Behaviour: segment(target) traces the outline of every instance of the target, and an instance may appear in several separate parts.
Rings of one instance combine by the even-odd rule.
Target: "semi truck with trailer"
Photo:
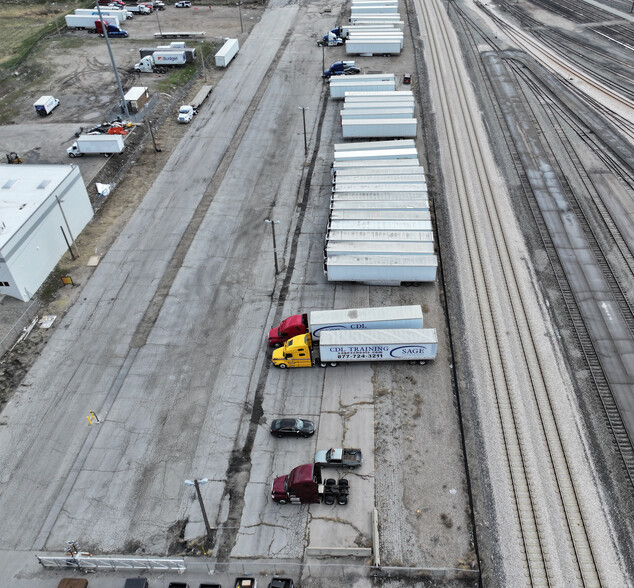
[[[82,156],[85,154],[110,154],[121,153],[124,148],[124,138],[120,135],[109,135],[102,134],[98,135],[80,135],[74,143],[67,150],[69,157],[73,158]]]
[[[310,334],[299,335],[286,341],[283,346],[273,350],[272,363],[282,369],[299,367],[328,366],[335,366],[339,363],[379,361],[409,361],[422,363],[435,359],[437,352],[437,338],[436,329],[423,329],[407,328],[402,329],[350,330],[327,330],[322,332],[319,340],[313,342]],[[386,258],[391,256],[380,256]]]
[[[157,51],[152,54],[144,57],[139,62],[134,65],[134,70],[138,72],[149,73],[165,73],[168,67],[185,65],[187,58],[184,50],[175,51],[174,49],[169,51]]]
[[[316,464],[305,464],[292,469],[288,475],[276,477],[273,482],[271,493],[272,500],[280,504],[317,504],[323,502],[328,505],[336,504],[343,505],[348,503],[349,489],[348,480],[344,479],[335,480],[331,479],[322,480],[321,467]]]
[[[332,330],[364,330],[394,328],[423,328],[423,320],[422,309],[420,305],[342,309],[315,311],[290,316],[283,320],[279,326],[270,329],[268,338],[269,346],[277,348],[289,339],[298,335],[309,333],[314,341],[318,341],[323,331]]]
[[[133,14],[144,15],[148,15],[152,13],[151,9],[146,6],[142,4],[134,5],[129,4],[125,6],[125,10]]]
[[[90,15],[80,15],[70,14],[65,16],[66,24],[68,28],[83,29],[87,29],[91,31],[96,31],[96,20],[94,16]],[[103,16],[102,20],[107,23],[115,26],[119,26],[119,19],[115,16]]]
[[[155,52],[169,51],[185,51],[186,59],[187,62],[195,62],[197,55],[196,48],[190,48],[185,46],[185,42],[173,42],[168,45],[151,48],[149,47],[139,49],[140,58],[155,54]]]

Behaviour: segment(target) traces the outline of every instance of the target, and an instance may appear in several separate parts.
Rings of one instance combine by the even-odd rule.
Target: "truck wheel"
[[[418,363],[421,365],[425,365],[427,362],[424,360],[420,360]]]
[[[287,365],[282,363],[277,366],[281,369],[286,369],[288,366]]]
[[[320,365],[320,367],[325,368],[327,367],[327,364],[323,362],[321,362]]]
[[[337,362],[331,362],[330,365],[332,367],[336,367],[338,365]]]
[[[69,157],[74,158],[75,158],[75,154],[71,152],[70,154],[69,152]]]
[[[281,347],[281,343],[275,343],[273,346],[274,349],[276,349],[280,347]]]
[[[281,499],[277,502],[280,504],[286,504],[287,501],[285,499]]]
[[[340,495],[339,497],[338,495],[337,501],[339,505],[346,505],[348,502],[348,497],[345,495]]]

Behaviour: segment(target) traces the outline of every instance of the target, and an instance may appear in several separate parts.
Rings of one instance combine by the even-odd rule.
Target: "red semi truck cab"
[[[308,332],[308,314],[299,314],[297,315],[293,315],[283,320],[278,327],[275,327],[270,330],[268,339],[270,347],[280,347],[286,341],[294,336],[304,334]]]
[[[272,487],[272,499],[280,504],[293,503],[291,504],[317,503],[321,503],[321,495],[319,487],[321,483],[321,479],[320,468],[314,464],[305,464],[294,468],[287,476],[282,476],[275,478]]]

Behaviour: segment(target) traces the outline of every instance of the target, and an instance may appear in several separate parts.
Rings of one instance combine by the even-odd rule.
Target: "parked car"
[[[175,7],[182,8],[188,8],[192,6],[191,1],[187,0],[182,0],[180,1],[175,3]]]
[[[315,426],[312,421],[301,419],[276,419],[271,422],[270,430],[271,434],[278,437],[291,436],[296,436],[307,437],[314,434],[315,430]]]
[[[149,588],[149,583],[147,578],[139,577],[137,578],[129,578],[125,580],[124,588]]]
[[[293,580],[289,578],[280,578],[275,577],[271,581],[268,586],[268,588],[296,588]]]

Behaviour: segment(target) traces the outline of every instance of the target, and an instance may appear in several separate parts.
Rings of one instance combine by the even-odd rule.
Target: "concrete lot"
[[[2,574],[19,586],[55,586],[60,577],[40,570],[32,554],[43,550],[60,553],[70,538],[95,554],[163,554],[180,552],[179,534],[188,540],[205,534],[196,495],[182,484],[186,478],[210,478],[202,491],[212,526],[221,528],[211,555],[242,562],[260,559],[307,563],[306,547],[371,547],[371,508],[379,507],[382,554],[388,565],[456,567],[471,549],[465,484],[440,295],[436,284],[400,289],[328,284],[322,273],[322,251],[329,195],[332,143],[341,141],[337,104],[325,99],[320,75],[322,56],[313,41],[337,16],[321,12],[324,6],[270,6],[190,127],[119,238],[110,249],[4,413],[0,431],[1,509],[15,514],[1,523]],[[308,309],[416,303],[426,306],[425,322],[440,331],[439,358],[429,366],[360,365],[284,371],[271,369],[265,339],[268,329],[289,314]],[[346,507],[276,505],[269,498],[271,479],[313,459],[315,449],[341,444],[362,447],[366,460],[359,472],[348,473],[352,498]],[[268,435],[269,420],[283,414],[310,417],[318,423],[318,433],[312,440],[277,440]],[[366,70],[411,71],[411,53],[396,59],[358,59]],[[284,270],[274,279],[270,230],[264,218],[278,220],[278,246]],[[312,168],[304,161],[302,121],[298,106],[306,106],[310,156],[320,143]],[[111,573],[91,575],[90,586],[118,586]],[[85,417],[94,409],[104,423],[88,428]],[[308,180],[310,185],[304,216],[297,206]],[[327,52],[329,62],[344,58],[340,48]],[[168,575],[153,575],[152,585],[167,585]],[[318,578],[305,578],[304,586],[320,586]],[[10,556],[17,551],[31,555],[30,560]],[[25,488],[35,500],[24,503]],[[41,122],[52,130],[53,118]]]

